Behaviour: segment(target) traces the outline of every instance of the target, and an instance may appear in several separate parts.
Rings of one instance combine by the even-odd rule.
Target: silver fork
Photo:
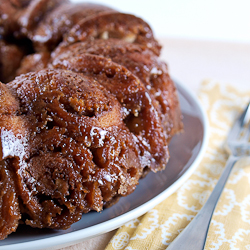
[[[246,156],[250,156],[250,144],[249,140],[250,130],[250,101],[249,103],[243,112],[233,126],[228,135],[226,142],[226,149],[229,154],[230,155],[228,159],[224,170],[213,191],[205,204],[199,212],[195,217],[189,224],[176,238],[167,248],[167,250],[200,250],[204,249],[207,235],[211,219],[215,208],[225,185],[230,174],[232,169],[237,161]]]

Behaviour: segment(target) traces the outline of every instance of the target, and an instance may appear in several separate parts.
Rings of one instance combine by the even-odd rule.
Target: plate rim
[[[17,249],[21,250],[25,250],[34,249],[34,245],[37,249],[41,249],[53,247],[55,249],[72,245],[97,236],[111,231],[118,228],[128,222],[144,214],[168,197],[176,191],[180,186],[184,184],[186,180],[190,177],[198,166],[202,159],[204,155],[208,142],[208,128],[209,130],[208,119],[206,113],[203,107],[198,99],[194,94],[194,93],[181,83],[178,81],[174,80],[175,84],[183,90],[184,90],[196,105],[200,112],[201,116],[199,117],[202,122],[204,132],[200,149],[196,157],[188,169],[172,184],[166,189],[156,196],[143,204],[123,214],[109,220],[86,228],[60,235],[54,236],[49,237],[44,239],[33,240],[28,242],[16,243],[9,245],[4,245],[0,246],[0,249],[11,250]]]

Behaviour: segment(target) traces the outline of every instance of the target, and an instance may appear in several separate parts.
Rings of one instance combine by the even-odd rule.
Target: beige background
[[[128,0],[124,1],[110,0],[71,0],[75,2],[89,1],[93,3],[99,3],[110,6],[125,13],[131,13],[142,18],[148,22],[153,29],[157,37],[173,37],[193,39],[209,39],[225,41],[244,42],[250,42],[250,17],[249,13],[250,5],[250,0],[187,0]]]

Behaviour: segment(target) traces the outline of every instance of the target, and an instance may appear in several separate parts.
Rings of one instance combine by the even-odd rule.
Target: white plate
[[[155,174],[150,173],[143,179],[140,182],[134,193],[126,197],[121,198],[118,203],[100,213],[92,212],[83,215],[82,219],[78,222],[72,225],[70,229],[66,230],[35,229],[27,226],[19,226],[17,232],[11,234],[7,239],[0,241],[0,250],[26,250],[41,249],[49,247],[61,247],[73,244],[104,233],[112,230],[131,220],[140,216],[162,201],[170,195],[185,182],[197,167],[204,153],[208,138],[207,127],[207,120],[204,112],[197,100],[195,96],[190,93],[186,87],[176,83],[184,119],[184,133],[178,135],[173,138],[170,144],[170,160],[164,171]]]

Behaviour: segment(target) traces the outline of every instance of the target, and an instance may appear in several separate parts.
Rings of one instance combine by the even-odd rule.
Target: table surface
[[[187,86],[190,86],[190,89],[196,92],[201,82],[206,79],[212,79],[221,83],[222,84],[231,84],[243,89],[250,89],[250,43],[239,43],[223,42],[203,40],[190,40],[163,38],[165,39],[159,39],[163,47],[162,54],[162,58],[168,63],[171,76]]]
[[[199,89],[200,84],[203,80],[210,79],[220,82],[222,84],[230,84],[242,89],[250,89],[250,44],[244,43],[236,43],[200,40],[189,40],[169,38],[160,38],[159,40],[163,47],[162,54],[162,59],[167,62],[171,76],[177,81],[188,86],[193,93],[197,93]],[[63,248],[63,250],[103,250],[116,231],[112,231],[107,233],[85,241],[76,245]]]

